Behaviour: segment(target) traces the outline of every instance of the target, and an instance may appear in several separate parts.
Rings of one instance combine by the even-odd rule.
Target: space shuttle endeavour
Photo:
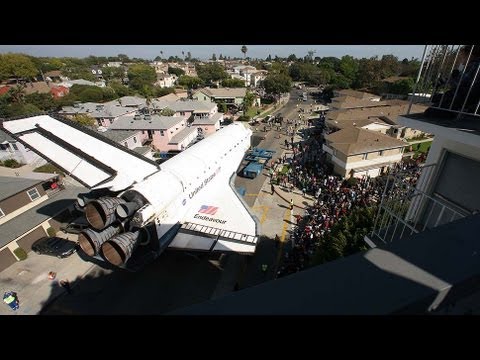
[[[233,177],[245,153],[249,149],[252,132],[241,124],[234,124],[227,126],[160,165],[106,138],[92,130],[55,115],[40,115],[18,119],[7,119],[0,122],[1,127],[9,134],[41,156],[90,189],[90,193],[78,195],[78,205],[83,210],[90,226],[79,235],[79,243],[83,251],[88,255],[131,270],[137,270],[150,261],[156,258],[167,248],[194,251],[236,252],[243,254],[254,254],[258,239],[258,220],[248,212],[246,205],[233,188]]]

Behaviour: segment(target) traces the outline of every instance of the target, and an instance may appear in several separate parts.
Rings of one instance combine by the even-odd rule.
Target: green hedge
[[[18,247],[13,251],[16,257],[21,261],[25,260],[28,256],[28,255],[24,249],[20,247]]]
[[[56,231],[53,227],[49,227],[47,230],[48,235],[50,236],[54,236],[56,235]]]

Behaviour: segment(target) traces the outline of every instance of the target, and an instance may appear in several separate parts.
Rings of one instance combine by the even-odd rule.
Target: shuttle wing
[[[174,249],[207,251],[234,252],[249,254],[254,253],[258,240],[258,222],[249,212],[237,193],[226,182],[219,178],[216,184],[212,184],[206,193],[195,199],[177,234],[168,247]]]
[[[158,171],[159,167],[156,163],[110,140],[96,132],[73,122],[53,115],[41,115],[26,118],[3,120],[0,125],[6,132],[50,162],[54,164],[87,187],[92,188],[108,188],[113,191],[120,191]]]

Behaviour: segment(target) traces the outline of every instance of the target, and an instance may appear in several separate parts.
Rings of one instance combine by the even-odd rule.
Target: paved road
[[[213,298],[233,291],[236,283],[242,288],[251,286],[273,278],[275,274],[275,265],[278,260],[281,247],[272,240],[277,233],[284,241],[291,225],[292,215],[289,209],[277,195],[271,196],[266,176],[262,175],[253,180],[238,177],[235,185],[245,187],[246,193],[245,199],[262,223],[262,234],[266,235],[259,244],[255,255],[251,257],[234,254],[226,255],[211,254],[203,255],[169,251],[164,253],[152,264],[140,272],[136,273],[108,270],[95,266],[88,276],[73,283],[74,294],[61,296],[44,310],[42,314],[161,314],[169,311]],[[276,138],[277,131],[273,130],[266,134],[266,139],[261,141],[258,146],[277,150],[280,157],[283,151],[279,144],[287,137]],[[294,91],[290,101],[280,111],[285,118],[292,119],[297,110],[298,91]],[[268,271],[263,274],[260,264],[269,264]]]

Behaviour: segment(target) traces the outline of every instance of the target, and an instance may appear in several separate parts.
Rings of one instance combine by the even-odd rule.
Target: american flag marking
[[[200,209],[198,211],[199,213],[203,213],[211,215],[215,215],[218,209],[218,207],[209,206],[205,205],[202,205]]]

